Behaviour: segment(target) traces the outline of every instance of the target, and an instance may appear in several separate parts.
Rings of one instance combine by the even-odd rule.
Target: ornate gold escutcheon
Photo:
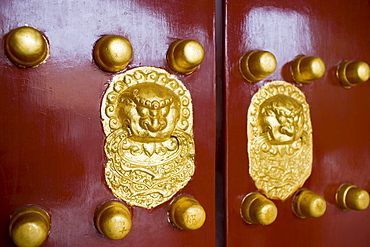
[[[249,164],[249,174],[255,182],[256,187],[264,193],[268,198],[285,200],[302,186],[311,173],[312,161],[312,130],[310,116],[309,106],[306,101],[305,95],[296,87],[284,81],[273,81],[260,88],[258,92],[253,96],[248,112],[248,142]]]
[[[27,206],[17,210],[11,217],[9,228],[9,233],[13,241],[17,246],[22,247],[36,247],[42,245],[46,239],[50,231],[50,217],[48,213],[43,209],[37,206]]]
[[[181,230],[196,230],[202,227],[206,219],[206,213],[204,209],[196,199],[187,195],[183,195],[176,198],[171,204],[168,212],[168,216],[170,223],[177,228]]]
[[[106,136],[105,152],[108,160],[105,170],[106,181],[113,194],[131,205],[147,208],[153,208],[165,202],[186,185],[194,173],[195,168],[194,161],[193,118],[191,97],[189,92],[180,80],[163,69],[152,67],[139,67],[127,71],[114,77],[103,98],[101,110],[103,128]]]

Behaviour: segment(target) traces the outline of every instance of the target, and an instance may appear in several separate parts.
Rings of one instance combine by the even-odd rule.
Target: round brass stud
[[[197,200],[190,196],[184,195],[178,197],[172,202],[171,202],[168,214],[169,220],[172,224],[174,226],[182,230],[196,230],[202,227],[205,221],[206,217],[206,213],[204,209]]]
[[[20,67],[25,68],[32,67],[36,67],[45,62],[49,55],[49,46],[47,41],[45,37],[37,30],[31,27],[25,26],[14,29],[9,32],[6,37],[5,44],[5,51],[9,59],[15,64]]]
[[[277,64],[275,56],[271,53],[267,51],[251,51],[244,54],[241,58],[239,64],[239,68],[243,77],[249,82],[252,83],[259,81],[273,73],[275,71]]]
[[[325,213],[326,209],[326,202],[324,198],[307,189],[300,189],[295,195],[293,199],[293,211],[297,217],[302,218],[313,217],[315,218],[320,217]]]
[[[241,205],[240,212],[241,216],[246,223],[251,224],[267,225],[272,224],[275,220],[277,216],[278,212],[276,205],[270,200],[265,197],[260,193],[252,192],[245,196],[243,200]]]
[[[297,56],[293,61],[291,67],[291,73],[294,80],[296,82],[300,84],[307,84],[322,77],[325,74],[326,70],[325,64],[323,60],[321,58],[317,57]]]
[[[350,88],[360,83],[365,82],[370,79],[370,70],[369,66],[366,62],[358,61],[343,61],[337,68],[337,76],[340,82],[344,88]]]
[[[117,72],[123,70],[127,66],[130,61],[132,57],[132,47],[130,42],[125,38],[121,36],[115,35],[108,35],[103,37],[97,41],[94,47],[93,55],[96,63],[101,69],[110,72]]]
[[[101,234],[106,237],[110,239],[116,240],[124,238],[130,231],[132,227],[132,223],[131,216],[130,212],[126,206],[121,203],[117,201],[109,201],[99,207],[99,208],[95,214],[95,223],[96,227]]]
[[[33,247],[40,246],[46,239],[49,233],[50,229],[50,217],[48,213],[44,210],[39,207],[35,206],[27,206],[16,211],[14,215],[12,215],[9,227],[9,233],[13,241],[17,246],[22,247]]]
[[[337,206],[343,210],[364,210],[368,208],[369,204],[369,195],[367,191],[356,187],[356,186],[349,184],[342,184],[338,189],[336,195]]]
[[[200,65],[204,58],[204,50],[202,45],[198,41],[192,40],[180,40],[170,45],[167,54],[167,60],[172,70],[182,74],[190,74],[196,70],[199,65]]]

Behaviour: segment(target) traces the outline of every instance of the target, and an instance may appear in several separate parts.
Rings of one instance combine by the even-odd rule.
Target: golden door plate
[[[305,95],[296,87],[284,81],[273,81],[259,89],[259,90],[253,97],[248,112],[248,143],[249,165],[249,173],[255,183],[256,187],[264,193],[268,198],[284,200],[294,193],[297,189],[301,187],[310,175],[312,166],[312,129],[310,117],[309,106],[306,101]]]
[[[139,67],[127,71],[114,77],[103,98],[101,111],[103,128],[106,136],[105,151],[107,158],[105,173],[106,181],[113,194],[130,205],[146,208],[153,208],[167,201],[188,183],[194,173],[195,168],[194,157],[195,150],[193,136],[193,118],[191,97],[189,92],[181,81],[163,69],[152,67]]]

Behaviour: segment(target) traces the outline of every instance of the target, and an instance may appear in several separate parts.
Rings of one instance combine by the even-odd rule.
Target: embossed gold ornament
[[[253,97],[248,112],[248,137],[249,171],[250,175],[255,182],[256,187],[264,193],[268,198],[285,200],[302,186],[311,173],[312,163],[312,128],[310,118],[309,106],[306,101],[304,94],[296,87],[284,81],[273,81],[259,89],[259,90]]]
[[[127,71],[114,77],[103,98],[101,111],[103,128],[106,136],[105,152],[108,160],[105,170],[106,181],[113,194],[125,201],[130,205],[138,206],[146,208],[153,208],[165,202],[186,185],[194,173],[195,168],[194,161],[193,119],[191,97],[189,92],[181,81],[163,69],[152,67],[139,67]]]

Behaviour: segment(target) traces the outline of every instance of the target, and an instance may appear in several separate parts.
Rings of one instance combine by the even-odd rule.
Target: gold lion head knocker
[[[116,75],[104,95],[101,112],[103,120],[103,125],[106,136],[105,152],[107,157],[105,172],[106,182],[114,194],[131,205],[147,208],[152,208],[168,200],[188,183],[194,173],[194,145],[192,128],[193,120],[191,97],[189,92],[180,81],[163,69],[151,67],[138,67],[122,74]]]
[[[284,200],[302,186],[311,173],[312,159],[312,130],[310,118],[309,108],[304,95],[298,88],[288,83],[281,81],[274,81],[263,86],[253,97],[248,112],[248,143],[249,165],[249,172],[255,183],[257,188],[266,194],[266,196],[272,199],[279,199]]]
[[[303,114],[301,105],[294,99],[290,97],[283,94],[278,94],[269,98],[260,106],[259,119],[259,125],[261,129],[261,134],[265,134],[267,138],[269,143],[279,145],[288,144],[298,140],[301,137],[303,130],[304,115]]]

